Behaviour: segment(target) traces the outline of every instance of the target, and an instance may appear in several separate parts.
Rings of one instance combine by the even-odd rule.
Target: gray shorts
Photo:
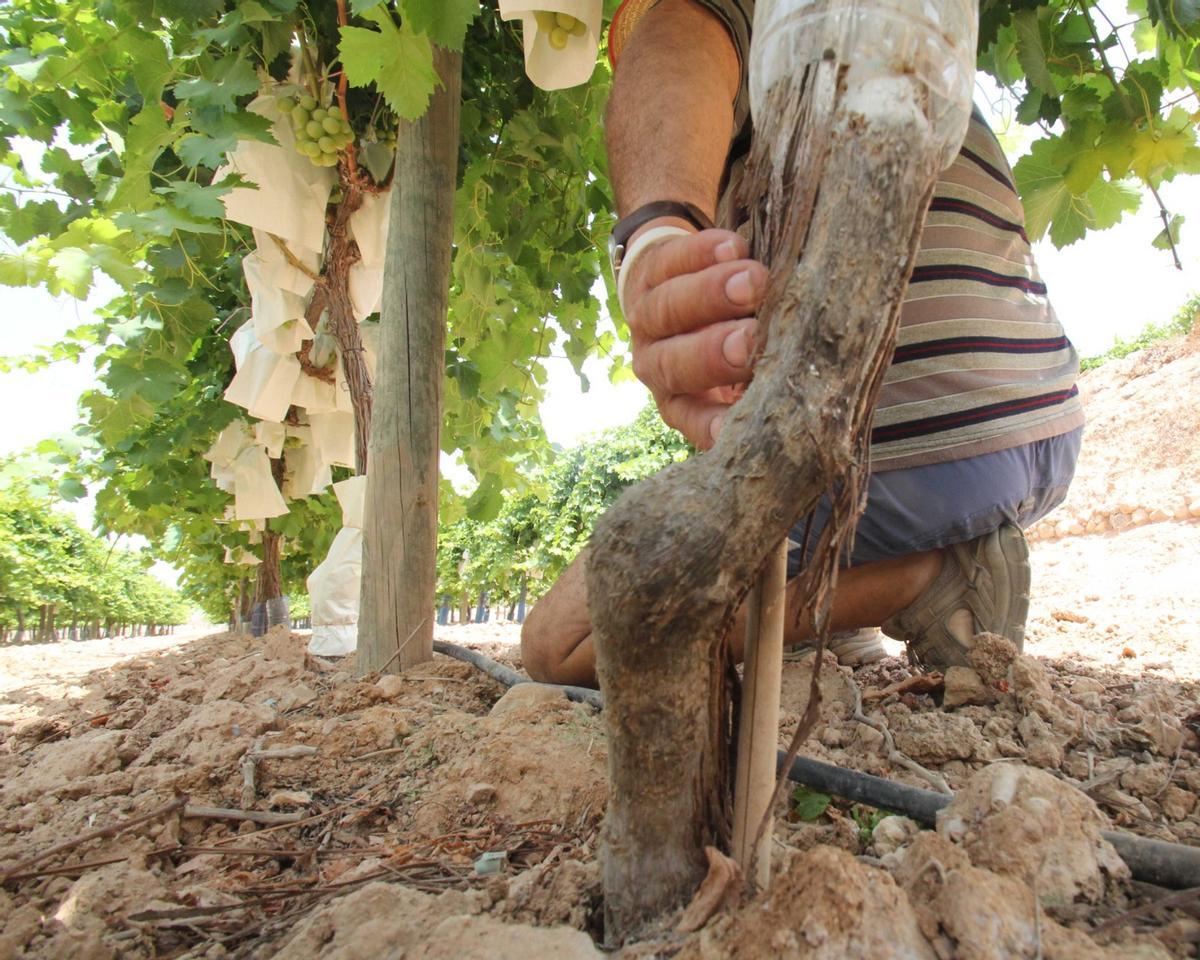
[[[1064,500],[1074,472],[1083,431],[1082,427],[1068,433],[989,454],[935,464],[873,473],[869,479],[866,508],[859,522],[848,567],[969,541],[997,529],[1006,520],[1025,528],[1039,520]],[[788,577],[794,577],[803,566],[803,548],[807,518],[796,525],[791,532]],[[828,517],[828,502],[823,498],[814,512],[810,543],[815,542]]]

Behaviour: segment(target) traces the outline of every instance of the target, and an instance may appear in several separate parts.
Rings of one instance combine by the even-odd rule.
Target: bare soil
[[[306,657],[303,637],[279,630],[259,640],[227,634],[0,649],[0,957],[413,958],[598,957],[601,905],[596,852],[607,790],[605,737],[596,712],[533,684],[509,691],[467,665],[442,657],[398,677],[356,679],[352,665]],[[1169,893],[1135,881],[1099,832],[1114,826],[1157,839],[1200,845],[1200,604],[1194,584],[1200,521],[1176,510],[1163,519],[1050,535],[1050,517],[1034,543],[1035,601],[1023,657],[1002,640],[982,639],[973,668],[949,671],[942,681],[904,690],[914,673],[900,655],[853,672],[827,660],[821,670],[822,718],[805,755],[957,796],[935,831],[842,802],[781,808],[775,834],[775,876],[770,893],[742,902],[734,890],[702,929],[625,950],[628,957],[1162,958],[1195,956],[1200,900],[1136,912]],[[1193,388],[1177,379],[1198,361],[1194,344],[1184,343],[1084,378],[1095,430],[1065,515],[1080,523],[1085,496],[1127,499],[1130,508],[1187,495],[1198,480],[1194,442],[1200,423]],[[515,624],[440,628],[439,635],[520,667]],[[813,659],[785,663],[780,742],[785,744],[805,706]],[[277,826],[219,818],[197,806],[299,817]],[[251,754],[291,747],[306,755],[252,760]],[[497,860],[495,873],[481,873],[484,853]]]

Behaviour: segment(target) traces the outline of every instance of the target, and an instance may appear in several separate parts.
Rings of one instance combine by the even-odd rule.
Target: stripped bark
[[[262,532],[262,543],[261,560],[257,569],[255,599],[256,603],[264,603],[282,596],[281,554],[282,535],[272,529],[268,520]],[[272,478],[282,495],[285,467],[283,457],[270,459]]]
[[[390,210],[374,419],[372,426],[364,528],[363,587],[359,626],[357,664],[360,675],[386,667],[397,672],[432,658],[442,384],[453,231],[453,207],[459,140],[461,55],[438,48],[434,60],[442,83],[421,120],[400,124]]]
[[[373,412],[373,386],[366,362],[364,348],[349,285],[350,268],[362,258],[358,246],[350,233],[350,218],[363,204],[365,186],[357,177],[342,176],[341,181],[344,194],[329,225],[329,236],[324,271],[325,285],[323,293],[329,320],[328,329],[337,342],[354,414],[355,442],[355,471],[357,475],[366,474],[368,465],[368,448]]]
[[[605,824],[603,873],[607,940],[615,944],[648,932],[664,915],[688,902],[707,870],[706,845],[728,850],[731,663],[727,636],[736,610],[773,548],[826,490],[834,490],[834,516],[817,545],[808,598],[813,618],[827,607],[836,576],[837,549],[858,512],[858,487],[865,474],[870,411],[890,355],[901,301],[939,163],[917,82],[899,76],[844,87],[844,67],[827,60],[774,89],[752,156],[748,205],[754,218],[754,252],[772,271],[759,322],[768,337],[751,386],[729,416],[713,451],[670,468],[627,491],[596,527],[588,569],[588,589],[609,742],[610,800]]]

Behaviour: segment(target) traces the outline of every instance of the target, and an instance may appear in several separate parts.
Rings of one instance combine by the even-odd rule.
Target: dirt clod
[[[1110,880],[1128,878],[1128,869],[1100,833],[1111,826],[1091,798],[1043,771],[1014,764],[993,764],[976,773],[938,816],[938,833],[962,847],[973,864],[1033,885],[1044,904],[1068,904],[1080,899],[1097,903],[1104,895]]]
[[[983,681],[979,674],[972,668],[960,666],[951,666],[945,671],[943,704],[946,709],[969,705],[984,705],[995,701],[997,695]]]
[[[722,921],[712,923],[678,955],[681,960],[754,960],[775,956],[784,960],[843,960],[848,957],[901,958],[916,960],[935,960],[936,955],[921,932],[907,896],[886,873],[870,870],[845,852],[829,847],[819,847],[796,855],[773,882],[770,892],[760,900],[754,900]]]

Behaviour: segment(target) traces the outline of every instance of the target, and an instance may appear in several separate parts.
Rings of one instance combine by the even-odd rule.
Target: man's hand
[[[711,447],[738,392],[736,386],[750,381],[755,349],[756,313],[766,284],[767,270],[762,264],[750,259],[747,241],[732,231],[714,229],[658,241],[637,256],[625,281],[626,318],[632,334],[633,371],[650,390],[665,422],[685,435],[699,450]]]

